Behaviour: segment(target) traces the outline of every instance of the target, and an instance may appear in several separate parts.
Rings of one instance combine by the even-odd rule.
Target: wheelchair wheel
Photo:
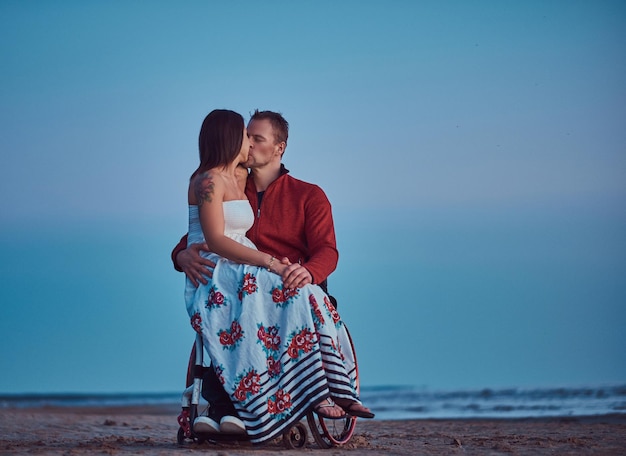
[[[191,397],[189,397],[189,402],[183,409],[178,417],[179,427],[177,435],[177,441],[180,446],[188,440],[194,443],[203,443],[206,439],[197,435],[193,430],[193,424],[198,416],[199,414],[198,405],[191,403]],[[194,382],[194,374],[196,370],[196,347],[195,343],[192,347],[188,363],[186,375],[186,387],[189,388]]]
[[[295,449],[304,448],[307,442],[307,430],[305,425],[301,423],[297,423],[288,430],[288,431],[283,434],[283,443],[287,449]]]
[[[356,425],[357,417],[347,416],[342,419],[335,420],[325,419],[311,411],[307,415],[307,422],[314,439],[319,446],[324,449],[345,444],[350,440],[354,432]],[[346,331],[350,342],[350,346],[355,362],[356,375],[355,386],[357,394],[360,390],[357,359],[353,341],[346,326]]]
[[[181,427],[179,427],[177,434],[177,443],[180,445],[184,445],[186,438],[185,434],[185,430]]]
[[[315,441],[321,448],[325,449],[345,444],[351,439],[356,425],[356,418],[347,416],[346,418],[335,420],[331,420],[325,419],[317,415],[313,412],[307,413],[307,422]]]

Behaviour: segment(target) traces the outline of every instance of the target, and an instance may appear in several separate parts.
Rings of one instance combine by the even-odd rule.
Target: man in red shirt
[[[326,278],[336,269],[338,258],[334,228],[330,202],[321,188],[315,185],[293,178],[281,162],[288,140],[288,123],[279,113],[255,110],[248,125],[248,134],[251,145],[247,166],[250,172],[242,168],[242,185],[245,178],[245,192],[255,215],[255,221],[247,235],[260,250],[270,254],[290,265],[284,283],[287,288],[301,287],[311,283],[320,285],[326,292]],[[205,430],[234,432],[244,430],[243,423],[238,422],[230,399],[213,374],[204,380],[207,388],[203,391],[210,404],[210,417],[199,417],[200,422],[194,424]],[[199,250],[208,250],[206,244],[195,244],[188,248],[186,234],[172,252],[174,267],[179,271],[184,272],[197,287],[199,282],[206,284],[214,263],[199,256]],[[336,406],[336,411],[330,413],[343,414],[342,410]],[[221,420],[221,427],[216,423]]]
[[[338,257],[331,206],[323,190],[316,185],[304,182],[291,177],[281,161],[288,140],[288,122],[278,113],[256,110],[247,126],[251,145],[247,167],[251,168],[246,181],[245,192],[256,216],[253,226],[246,234],[260,250],[289,261],[291,265],[285,287],[302,286],[309,283],[323,285],[330,274],[336,268]],[[206,245],[198,244],[187,249],[186,234],[172,252],[172,259],[177,270],[184,272],[195,284],[207,282],[203,275],[211,276],[210,269],[215,265],[198,255],[198,250],[206,249]],[[242,172],[242,179],[247,175]]]

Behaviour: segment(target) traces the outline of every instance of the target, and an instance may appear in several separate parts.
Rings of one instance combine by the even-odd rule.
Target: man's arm
[[[208,282],[207,277],[211,278],[215,264],[211,261],[201,256],[199,251],[208,251],[207,244],[193,244],[187,248],[187,235],[184,235],[173,250],[171,256],[174,267],[177,271],[184,272],[186,275],[196,287],[201,283],[206,285]]]
[[[322,189],[316,186],[314,191],[309,197],[305,205],[305,226],[307,243],[309,248],[309,256],[303,264],[303,265],[311,274],[315,283],[322,283],[336,269],[339,256],[336,244],[336,240],[332,210],[330,202]]]
[[[187,239],[188,235],[186,233],[180,240],[179,242],[174,248],[171,254],[171,258],[175,269],[176,270],[180,272],[183,272],[183,270],[179,263],[178,264],[177,257],[178,253],[179,253],[187,248]]]
[[[308,256],[302,264],[292,264],[288,269],[288,273],[284,281],[286,287],[301,287],[309,283],[321,284],[336,268],[338,260],[338,256],[331,205],[324,192],[319,187],[314,186],[313,191],[308,194],[304,206],[304,229],[309,252]]]

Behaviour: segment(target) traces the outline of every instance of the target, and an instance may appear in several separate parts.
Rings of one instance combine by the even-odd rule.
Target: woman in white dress
[[[360,403],[355,389],[356,369],[347,332],[336,310],[325,293],[316,285],[307,285],[301,288],[284,288],[282,276],[289,263],[258,250],[245,234],[253,224],[254,216],[236,173],[238,165],[246,162],[250,146],[243,118],[231,110],[214,110],[205,118],[199,135],[200,165],[191,177],[188,194],[189,212],[189,244],[206,242],[210,250],[205,256],[216,263],[211,282],[196,288],[188,278],[185,293],[186,304],[193,328],[203,336],[204,345],[219,379],[230,396],[252,442],[262,442],[275,437],[299,420],[311,409],[325,418],[342,418],[346,414],[368,418],[374,415]]]

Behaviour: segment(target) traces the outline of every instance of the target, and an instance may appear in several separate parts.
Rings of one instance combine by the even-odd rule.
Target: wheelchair
[[[204,365],[204,352],[202,336],[196,333],[195,342],[191,350],[187,371],[186,386],[182,396],[182,410],[178,418],[179,429],[177,435],[177,444],[210,442],[212,443],[225,442],[248,441],[247,435],[203,432],[195,432],[192,425],[201,412],[200,398],[202,397],[202,385],[203,379],[208,370],[213,368]],[[282,434],[283,445],[288,449],[304,448],[308,442],[308,435],[307,428],[304,424],[305,418],[313,439],[321,449],[325,449],[346,444],[350,441],[354,432],[357,418],[348,415],[340,419],[326,419],[309,410],[305,416]],[[358,366],[353,342],[348,331],[350,347],[354,356],[356,371],[356,379],[355,386],[358,395],[359,392],[359,383]]]

